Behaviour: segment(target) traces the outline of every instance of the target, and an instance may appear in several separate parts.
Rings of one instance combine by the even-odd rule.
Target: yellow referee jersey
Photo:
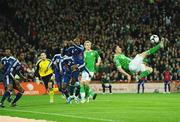
[[[50,59],[42,60],[42,59],[39,60],[36,65],[37,66],[38,72],[39,73],[40,77],[48,76],[50,74],[53,73],[53,71],[51,67],[50,68],[48,68],[48,71],[47,68],[51,61]],[[46,71],[47,70],[47,71]]]

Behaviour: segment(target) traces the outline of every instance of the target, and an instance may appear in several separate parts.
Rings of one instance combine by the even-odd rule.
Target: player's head
[[[166,67],[166,71],[169,71],[169,67]]]
[[[115,49],[115,53],[118,54],[122,52],[122,48],[121,50],[120,46],[116,45],[114,51]]]
[[[47,58],[47,57],[45,53],[41,53],[40,56],[41,59],[44,60]]]
[[[63,45],[64,47],[68,47],[68,41],[66,40],[64,40]]]
[[[24,53],[20,53],[19,60],[24,60],[25,56],[25,54]]]
[[[11,56],[11,51],[8,47],[6,50],[5,48],[5,56]]]
[[[80,39],[78,38],[76,38],[73,40],[76,45],[80,45]]]
[[[91,50],[91,47],[92,43],[88,40],[84,42],[84,46],[86,50]]]

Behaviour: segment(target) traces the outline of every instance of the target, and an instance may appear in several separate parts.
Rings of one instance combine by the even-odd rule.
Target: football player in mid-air
[[[161,48],[165,47],[164,46],[164,38],[162,38],[160,43],[146,51],[140,54],[137,54],[134,59],[131,59],[123,54],[122,50],[123,49],[119,47],[121,46],[116,45],[116,47],[114,49],[115,52],[114,59],[115,64],[119,72],[126,76],[128,80],[129,83],[131,80],[131,75],[139,73],[141,74],[136,78],[139,79],[140,79],[147,76],[151,73],[152,73],[153,69],[150,67],[145,65],[145,63],[143,61],[146,57],[153,54]]]

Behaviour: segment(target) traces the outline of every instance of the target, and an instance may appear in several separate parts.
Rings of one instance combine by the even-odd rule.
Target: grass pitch
[[[180,122],[180,94],[176,93],[177,94],[113,94],[111,95],[107,94],[103,95],[99,94],[98,95],[96,100],[89,103],[79,104],[73,103],[69,105],[65,103],[65,99],[62,99],[60,95],[55,95],[55,103],[51,104],[49,102],[49,96],[45,95],[41,96],[25,96],[18,102],[18,106],[14,108],[10,107],[8,103],[4,104],[7,106],[4,108],[0,108],[0,115],[6,115],[27,118],[40,119],[52,121],[63,122]]]

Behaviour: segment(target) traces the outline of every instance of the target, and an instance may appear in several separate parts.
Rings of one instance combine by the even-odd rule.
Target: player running
[[[89,86],[89,84],[91,80],[91,79],[94,75],[95,71],[95,67],[100,65],[101,61],[101,59],[97,51],[91,49],[92,45],[93,44],[89,41],[85,41],[84,46],[85,46],[84,57],[85,65],[88,70],[90,74],[90,75],[85,71],[82,72],[81,85],[81,96],[82,102],[85,102],[85,98],[87,99],[87,103],[91,97],[92,98],[95,99],[97,94],[94,94],[92,90]]]
[[[19,90],[18,91],[18,93],[17,93],[15,98],[11,104],[12,107],[16,106],[17,101],[21,98],[24,92],[24,90],[21,86],[19,82],[15,79],[15,75],[18,74],[21,78],[25,79],[26,78],[22,75],[21,70],[22,72],[22,66],[20,62],[15,58],[12,56],[11,55],[11,51],[10,49],[6,49],[5,52],[6,57],[5,55],[5,57],[1,59],[1,62],[3,65],[4,74],[3,79],[5,87],[7,87],[6,91],[5,92],[2,97],[0,104],[0,107],[5,107],[4,104],[4,100],[5,102],[6,98],[10,97],[10,96],[12,93],[13,89]]]
[[[131,80],[131,75],[133,75],[135,73],[139,73],[140,71],[140,75],[136,78],[140,79],[147,76],[151,73],[152,73],[153,69],[152,68],[145,65],[145,63],[143,63],[143,60],[148,56],[155,53],[155,52],[159,50],[159,49],[164,47],[163,43],[164,39],[162,38],[160,43],[158,44],[152,48],[140,54],[137,54],[134,59],[131,59],[126,56],[122,53],[122,49],[117,45],[116,46],[114,50],[115,50],[114,61],[117,68],[119,72],[126,76],[128,80],[129,83]]]
[[[47,72],[49,68],[53,67],[54,71],[56,84],[58,85],[59,91],[61,91],[62,87],[62,72],[59,72],[63,70],[62,69],[61,63],[63,59],[64,58],[60,55],[62,54],[58,54],[54,55],[54,56],[51,61],[46,70]]]
[[[61,59],[61,63],[62,71],[59,72],[62,72],[62,91],[61,89],[62,95],[63,93],[66,97],[66,101],[69,105],[70,101],[69,93],[71,86],[70,88],[71,84],[72,76],[72,71],[73,73],[71,66],[75,65],[74,64],[73,58],[71,57],[64,56],[63,59],[62,61]]]
[[[58,86],[60,92],[68,98],[69,96],[68,89],[69,83],[71,79],[72,72],[71,70],[71,66],[74,64],[73,61],[72,57],[69,57],[65,55],[63,56],[60,54],[56,54],[51,61],[52,62],[48,65],[47,70],[53,65],[54,65],[53,68],[54,66],[55,79]]]
[[[53,73],[52,67],[48,68],[48,71],[47,68],[51,61],[50,59],[47,59],[47,57],[45,53],[41,53],[40,55],[40,59],[36,64],[36,68],[35,75],[41,78],[43,82],[46,89],[50,96],[50,103],[53,103],[54,101],[54,96],[53,83],[51,79],[51,77]]]

